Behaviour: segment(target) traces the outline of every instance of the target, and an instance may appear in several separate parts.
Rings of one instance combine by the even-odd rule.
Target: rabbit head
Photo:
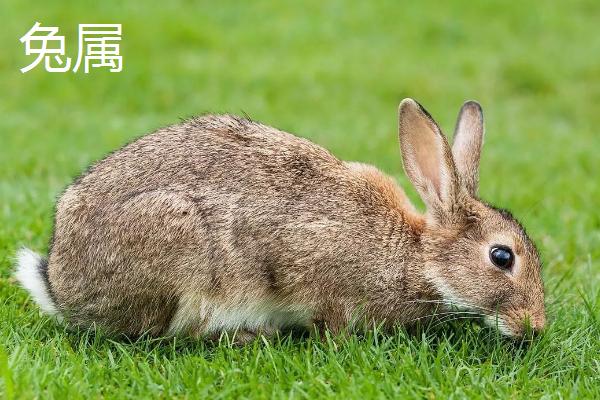
[[[439,127],[425,109],[412,99],[404,99],[399,108],[399,135],[404,167],[409,178],[427,207],[426,222],[421,238],[423,249],[423,275],[445,304],[475,312],[483,316],[485,321],[509,336],[522,336],[530,330],[540,331],[545,323],[544,296],[540,260],[535,246],[517,220],[507,211],[493,207],[478,198],[478,169],[484,131],[482,110],[478,103],[471,101],[464,104],[458,116],[452,149]]]

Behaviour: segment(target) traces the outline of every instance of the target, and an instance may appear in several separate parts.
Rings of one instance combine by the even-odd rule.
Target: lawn
[[[214,2],[171,1],[137,6],[123,1],[33,2],[6,0],[0,4],[3,29],[0,38],[0,340],[0,398],[346,398],[600,398],[600,60],[600,5],[597,1],[543,2],[412,2],[402,5],[396,1],[358,2]],[[208,112],[245,113],[255,119],[308,138],[324,146],[341,158],[373,163],[408,187],[401,165],[397,142],[396,109],[400,99],[411,96],[423,103],[449,134],[459,107],[465,99],[479,99],[486,113],[487,133],[481,168],[481,197],[509,209],[523,222],[542,253],[549,326],[530,344],[507,341],[475,322],[461,320],[408,333],[399,328],[395,334],[374,333],[326,340],[299,335],[256,341],[243,347],[179,339],[124,341],[86,332],[74,333],[44,316],[11,277],[14,251],[23,244],[45,253],[51,230],[53,204],[63,188],[90,163],[135,137],[188,116]],[[70,56],[75,52],[78,23],[122,23],[123,72],[49,73],[39,67],[23,75],[18,69],[31,63],[18,39],[37,22],[62,29]]]

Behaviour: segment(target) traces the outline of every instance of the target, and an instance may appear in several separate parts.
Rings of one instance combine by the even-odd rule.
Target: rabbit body
[[[365,307],[364,312],[378,320],[412,319],[427,311],[406,301],[424,296],[416,278],[409,279],[412,264],[422,221],[394,181],[368,165],[343,162],[309,141],[245,119],[228,116],[205,116],[144,136],[100,161],[66,190],[57,204],[54,239],[48,262],[48,277],[56,305],[76,324],[88,325],[92,322],[118,332],[138,334],[148,331],[154,334],[183,333],[198,335],[217,333],[224,330],[271,331],[288,325],[320,323],[337,330],[349,323],[355,310]]]

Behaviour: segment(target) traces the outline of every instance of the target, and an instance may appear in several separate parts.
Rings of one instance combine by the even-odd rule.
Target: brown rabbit
[[[475,102],[466,102],[459,113],[452,150],[432,117],[415,100],[405,99],[399,106],[399,136],[405,171],[428,208],[424,216],[416,211],[395,181],[370,165],[340,161],[324,149],[304,139],[246,119],[225,115],[208,115],[156,131],[129,144],[98,162],[67,188],[57,204],[54,233],[47,261],[25,248],[18,253],[17,277],[45,311],[79,326],[97,325],[115,333],[164,335],[177,334],[200,336],[236,332],[241,341],[293,325],[326,327],[334,332],[359,324],[408,325],[436,311],[439,305],[457,306],[480,316],[508,336],[522,336],[528,323],[536,331],[544,326],[544,295],[538,253],[522,227],[507,211],[495,209],[477,198],[478,167],[484,131],[481,107]]]

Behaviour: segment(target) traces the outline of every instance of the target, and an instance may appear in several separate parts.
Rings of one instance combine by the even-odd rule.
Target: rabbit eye
[[[490,259],[495,266],[504,270],[508,270],[512,267],[514,260],[514,255],[511,250],[511,249],[505,246],[493,246],[490,251]]]

